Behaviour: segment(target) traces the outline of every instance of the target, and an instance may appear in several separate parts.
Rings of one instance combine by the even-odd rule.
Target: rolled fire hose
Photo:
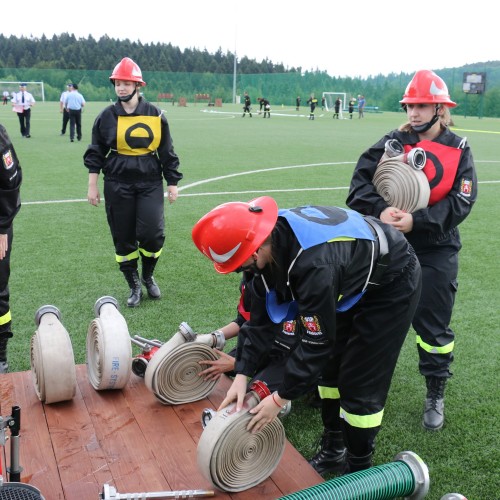
[[[61,314],[57,307],[50,305],[46,305],[39,308],[35,314],[35,322],[37,329],[31,340],[31,375],[36,393],[42,402],[48,404],[70,400],[76,395],[76,371],[73,351],[71,341],[68,333],[60,321]]]
[[[132,348],[127,323],[119,311],[117,300],[109,296],[104,296],[97,300],[94,307],[96,318],[92,320],[88,328],[86,344],[87,352],[87,372],[89,381],[95,390],[122,389],[127,383],[131,375]]]
[[[170,404],[175,405],[193,402],[205,398],[214,388],[218,380],[207,381],[198,375],[204,369],[198,362],[204,360],[218,360],[217,356],[213,350],[214,347],[222,349],[225,343],[225,339],[222,333],[196,335],[186,322],[182,322],[179,327],[179,331],[174,334],[170,340],[161,346],[148,363],[144,376],[145,385],[159,399],[162,404]]]
[[[410,213],[428,206],[430,194],[430,188],[428,180],[422,170],[426,162],[426,152],[421,148],[414,148],[408,153],[404,153],[402,145],[397,140],[388,140],[385,146],[385,152],[378,165],[373,178],[373,183],[377,191],[390,206],[394,206],[406,212]]]
[[[278,465],[284,453],[286,442],[285,431],[280,419],[276,418],[255,434],[250,433],[246,428],[252,416],[248,411],[258,405],[262,399],[271,394],[263,382],[255,382],[251,387],[245,398],[242,410],[238,413],[234,412],[235,404],[231,404],[217,413],[206,425],[198,443],[197,452],[197,460],[199,469],[205,478],[222,491],[231,492],[238,492],[246,490],[262,482],[272,474]]]
[[[411,451],[404,451],[397,454],[392,463],[381,465],[335,478],[285,496],[280,499],[291,499],[306,498],[310,500],[319,500],[326,498],[333,500],[390,500],[403,497],[408,500],[419,500],[426,497],[430,486],[429,471],[426,465],[419,456]]]
[[[428,492],[430,483],[428,469],[419,456],[409,450],[398,454],[392,463],[374,467],[335,478],[306,489],[281,497],[281,500],[303,499],[312,500],[321,500],[327,498],[331,500],[390,500],[403,497],[408,500],[419,500],[425,498]]]

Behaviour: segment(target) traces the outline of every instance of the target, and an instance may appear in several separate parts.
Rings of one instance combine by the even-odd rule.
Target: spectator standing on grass
[[[31,138],[30,132],[31,116],[31,109],[35,104],[35,100],[31,93],[27,92],[27,83],[19,83],[20,92],[15,93],[11,103],[13,107],[13,111],[17,113],[19,121],[21,136],[27,138]]]
[[[350,101],[349,99],[348,110],[349,114],[349,118],[352,119],[353,115],[354,107],[356,103],[356,99],[353,97],[351,97]]]
[[[339,119],[339,114],[342,102],[340,98],[341,97],[337,97],[334,104],[334,111],[333,118]]]
[[[9,92],[6,90],[4,90],[3,93],[3,105],[7,105],[8,104],[9,96]]]
[[[251,118],[252,117],[251,108],[251,100],[248,94],[249,93],[245,91],[244,96],[244,100],[243,115],[242,115],[244,118],[247,112]]]
[[[62,114],[62,126],[61,130],[60,135],[65,135],[67,126],[69,121],[69,113],[66,108],[65,105],[66,98],[70,92],[73,87],[73,83],[68,83],[65,90],[61,93],[60,100],[60,111]]]
[[[274,419],[288,402],[306,394],[312,384],[319,379],[324,429],[321,451],[309,462],[320,473],[339,471],[347,473],[371,467],[376,437],[381,426],[384,407],[395,367],[419,298],[421,282],[420,266],[413,250],[401,232],[373,218],[365,218],[356,212],[338,207],[306,206],[279,210],[274,199],[264,196],[248,202],[229,202],[216,207],[198,221],[192,231],[192,238],[199,251],[213,261],[215,270],[223,275],[240,269],[253,271],[251,320],[242,326],[240,333],[246,341],[237,352],[235,378],[219,410],[235,400],[237,412],[241,409],[247,386],[247,377],[252,377],[262,356],[268,353],[274,340],[267,325],[294,320],[299,331],[299,343],[288,357],[281,383],[274,393],[249,412],[254,414],[248,425],[249,430],[257,432]]]
[[[310,97],[307,102],[310,106],[310,109],[309,120],[314,120],[315,116],[315,109],[317,105],[318,101],[317,98],[315,98],[314,94],[311,94]]]
[[[270,110],[271,112],[270,101],[266,98],[261,98],[261,108],[262,106],[264,111],[263,118],[266,118],[266,115],[269,119],[270,117]]]
[[[297,96],[296,101],[296,111],[299,111],[301,102],[301,100],[300,96]]]
[[[22,181],[22,171],[14,148],[4,126],[0,124],[0,153],[2,160],[0,166],[0,373],[8,373],[7,346],[8,340],[13,336],[12,329],[12,318],[9,304],[10,296],[9,286],[10,270],[10,259],[13,241],[13,221],[21,207],[20,194],[20,189]]]
[[[85,99],[78,90],[78,84],[73,84],[68,94],[65,99],[65,107],[69,114],[70,132],[70,141],[74,143],[75,133],[75,128],[76,130],[77,141],[81,141],[82,137],[82,112],[85,105]]]
[[[157,107],[139,96],[139,88],[145,85],[140,67],[131,59],[126,57],[117,64],[109,78],[118,98],[117,102],[105,108],[95,120],[92,131],[92,141],[84,155],[84,163],[89,172],[88,202],[96,207],[101,200],[97,182],[100,173],[104,173],[104,193],[107,218],[116,252],[116,261],[130,288],[127,306],[134,307],[139,305],[143,295],[142,288],[143,283],[150,298],[158,299],[162,296],[153,274],[165,242],[164,225],[164,198],[163,177],[167,184],[167,197],[170,204],[174,203],[178,195],[177,183],[184,177],[179,171],[179,159],[175,153],[168,123],[165,114]],[[138,268],[140,258],[142,265],[142,275],[140,278]]]
[[[477,198],[477,178],[471,150],[465,139],[457,136],[448,128],[451,118],[449,109],[457,105],[450,98],[446,83],[432,71],[418,70],[408,85],[400,102],[406,112],[408,121],[397,129],[387,134],[378,142],[361,155],[354,171],[346,204],[359,212],[377,217],[404,234],[415,250],[422,267],[423,285],[421,298],[412,323],[417,335],[416,339],[419,356],[419,371],[425,379],[427,389],[423,418],[423,428],[430,430],[440,430],[444,422],[444,392],[447,381],[452,375],[450,366],[454,358],[455,335],[450,326],[451,317],[458,285],[458,253],[462,246],[458,226],[469,214]],[[407,153],[418,146],[426,151],[426,161],[423,171],[429,181],[431,191],[428,207],[407,214],[395,206],[390,206],[377,191],[373,183],[373,177],[385,149],[386,142],[392,139],[398,141]]]
[[[321,106],[322,112],[325,108],[326,98],[323,96],[321,100]]]
[[[366,103],[365,97],[362,95],[358,95],[358,118],[364,118],[364,110]]]

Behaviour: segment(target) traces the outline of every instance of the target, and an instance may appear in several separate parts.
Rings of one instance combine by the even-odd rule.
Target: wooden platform
[[[276,499],[324,481],[288,441],[284,456],[271,477],[259,485],[244,492],[230,494],[218,491],[202,476],[197,467],[197,443],[202,432],[200,418],[203,407],[217,408],[230,384],[229,379],[222,379],[208,398],[191,404],[172,406],[163,406],[144,385],[143,380],[133,374],[124,390],[95,391],[88,381],[86,365],[77,365],[77,395],[70,401],[46,405],[37,398],[30,371],[0,375],[0,416],[11,416],[13,405],[21,407],[20,464],[22,468],[21,481],[38,488],[46,500],[98,500],[104,484],[113,485],[120,494],[130,493],[201,489],[215,491],[215,499]],[[10,467],[9,440],[3,450]],[[5,481],[5,461],[2,466]]]

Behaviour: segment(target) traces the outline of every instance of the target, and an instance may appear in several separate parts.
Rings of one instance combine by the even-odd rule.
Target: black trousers
[[[110,180],[104,180],[104,193],[107,218],[116,252],[116,256],[122,270],[129,268],[136,269],[140,248],[148,253],[156,254],[162,250],[165,239],[164,228],[164,194],[162,181],[151,183],[139,182],[131,184]]]
[[[75,134],[75,127],[76,129],[77,139],[81,141],[82,135],[82,129],[81,116],[82,112],[80,108],[80,110],[75,110],[69,109],[70,135],[70,139],[74,140]]]
[[[25,110],[21,113],[17,113],[19,121],[20,127],[20,131],[22,136],[29,136],[30,134],[30,127],[31,109],[26,109],[28,110]]]
[[[65,134],[70,117],[69,116],[69,112],[65,109],[63,110],[62,125],[61,134]]]
[[[12,337],[11,328],[11,322],[8,318],[10,313],[9,299],[10,299],[9,289],[10,267],[10,257],[13,240],[13,230],[12,227],[7,231],[8,239],[8,249],[5,257],[0,262],[0,337],[3,336]]]
[[[322,416],[324,427],[330,430],[344,430],[344,435],[349,451],[357,456],[363,456],[372,451],[375,438],[380,428],[383,411],[398,358],[419,301],[421,290],[421,267],[414,253],[412,259],[400,276],[391,283],[366,292],[362,299],[352,308],[337,315],[336,339],[331,360],[319,381],[320,391],[324,388],[331,388],[330,397],[323,398]],[[337,388],[338,396],[334,397]]]

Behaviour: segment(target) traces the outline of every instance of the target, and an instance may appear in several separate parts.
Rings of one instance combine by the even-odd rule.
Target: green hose
[[[345,475],[283,497],[282,500],[302,499],[313,500],[388,500],[403,497],[413,500],[418,500],[424,498],[428,491],[429,485],[429,480],[427,467],[417,455],[411,452],[404,452],[397,455],[394,462],[374,467],[361,471]]]

